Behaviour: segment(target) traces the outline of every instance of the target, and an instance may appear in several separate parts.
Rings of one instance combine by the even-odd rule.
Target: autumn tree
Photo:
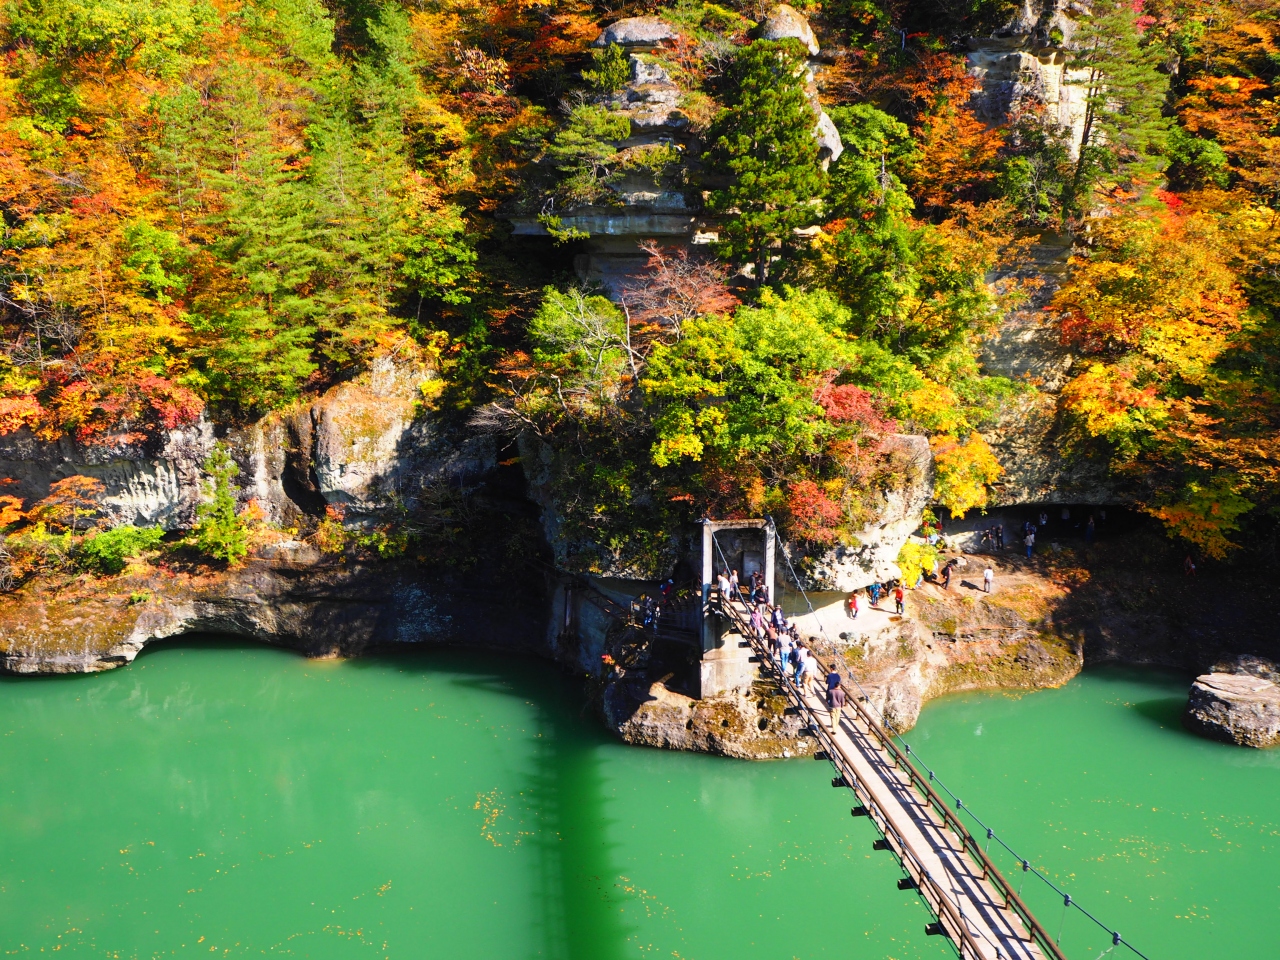
[[[653,336],[679,338],[685,322],[698,316],[723,313],[736,307],[739,299],[727,289],[725,267],[706,256],[691,252],[685,247],[667,248],[647,240],[639,246],[648,258],[642,275],[622,285],[620,300],[627,313],[628,322],[636,325],[635,338],[646,338]]]
[[[817,118],[805,92],[804,50],[797,40],[757,41],[740,52],[730,69],[728,107],[720,112],[711,126],[709,160],[713,171],[730,182],[724,187],[710,192],[709,209],[725,217],[719,248],[722,255],[737,262],[753,264],[756,285],[766,284],[775,247],[784,251],[793,244],[793,230],[817,222],[826,176],[819,163],[819,149],[814,133]]]
[[[33,506],[28,516],[33,520],[69,530],[74,535],[79,531],[80,521],[94,517],[100,509],[100,501],[105,492],[105,484],[97,478],[75,475],[52,483],[49,494]]]
[[[192,539],[196,548],[211,558],[233,565],[242,560],[248,553],[248,531],[245,524],[236,513],[236,501],[232,481],[239,474],[239,469],[223,445],[217,444],[205,461],[203,469],[210,479],[206,491],[206,498],[197,506],[197,520]]]
[[[1280,476],[1274,467],[1278,441],[1273,414],[1277,381],[1264,360],[1271,335],[1250,312],[1232,259],[1231,223],[1208,212],[1189,209],[1174,197],[1175,208],[1111,218],[1094,225],[1094,250],[1077,259],[1070,277],[1053,301],[1066,342],[1084,354],[1086,364],[1062,390],[1062,406],[1078,435],[1100,451],[1117,475],[1131,483],[1143,508],[1164,521],[1169,531],[1215,557],[1231,550],[1240,516],[1280,495]]]

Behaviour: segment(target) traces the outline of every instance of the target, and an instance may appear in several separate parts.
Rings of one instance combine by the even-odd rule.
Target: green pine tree
[[[1169,85],[1168,76],[1159,71],[1163,58],[1160,46],[1143,38],[1133,5],[1125,0],[1095,0],[1090,15],[1081,22],[1072,42],[1074,51],[1067,66],[1067,83],[1084,88],[1085,111],[1074,175],[1065,199],[1067,216],[1085,214],[1095,185],[1106,175],[1123,171],[1136,175],[1151,172],[1159,163],[1169,133],[1170,120],[1163,115]]]
[[[710,193],[709,208],[728,218],[720,233],[720,255],[739,262],[754,264],[757,284],[766,284],[773,247],[789,245],[794,229],[816,223],[827,178],[819,163],[819,148],[814,133],[817,118],[805,92],[804,48],[795,40],[757,41],[739,53],[730,71],[731,106],[718,114],[710,132],[710,169],[729,180],[729,186]]]
[[[248,554],[248,532],[243,521],[235,512],[236,502],[231,482],[240,470],[221,443],[215,445],[203,466],[212,479],[211,498],[197,507],[197,523],[193,533],[194,544],[200,551],[210,557],[231,564],[236,564]]]

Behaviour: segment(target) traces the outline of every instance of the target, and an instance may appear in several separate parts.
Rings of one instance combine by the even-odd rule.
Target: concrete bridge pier
[[[719,603],[715,585],[718,571],[727,565],[730,570],[736,569],[743,584],[749,583],[751,574],[757,570],[763,573],[770,600],[775,599],[775,534],[772,522],[761,519],[721,521],[703,520],[701,588],[702,626],[702,652],[697,695],[702,698],[746,693],[759,674],[758,664],[752,661],[753,649],[737,632],[731,622],[718,614]]]

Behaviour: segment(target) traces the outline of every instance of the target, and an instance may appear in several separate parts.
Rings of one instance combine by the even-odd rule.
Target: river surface
[[[954,956],[942,939],[923,935],[928,916],[913,894],[895,888],[900,872],[864,818],[850,818],[848,794],[829,787],[829,765],[810,760],[752,763],[626,747],[608,738],[584,709],[581,688],[545,663],[448,653],[318,663],[272,648],[194,641],[153,649],[126,668],[100,676],[0,680],[0,951],[19,956],[56,952],[78,957],[534,958],[893,958]],[[1078,898],[1155,958],[1272,955],[1280,885],[1280,752],[1262,753],[1197,741],[1176,725],[1186,678],[1108,671],[1087,674],[1060,690],[1026,696],[974,695],[947,698],[928,707],[910,740],[949,785]],[[1068,919],[1062,944],[1071,958],[1098,956],[1100,940]],[[1054,933],[1062,906],[1040,897],[1036,904]]]

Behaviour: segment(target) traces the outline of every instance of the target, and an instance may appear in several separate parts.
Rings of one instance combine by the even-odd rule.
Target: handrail
[[[1065,955],[1034,916],[965,826],[951,811],[871,713],[863,705],[861,697],[848,688],[842,678],[841,687],[868,730],[892,758],[899,769],[904,768],[913,787],[922,792],[930,807],[941,816],[944,825],[957,835],[964,850],[982,866],[984,874],[1004,897],[1006,903],[1026,924],[1032,940],[1053,960],[1067,960]],[[897,842],[901,857],[910,859],[915,865],[918,875],[932,887],[939,906],[944,907],[953,925],[976,952],[978,945],[960,911],[882,812],[877,824],[886,837],[892,835]],[[820,739],[828,741],[828,757],[855,792],[856,777],[851,769],[846,769],[841,753],[820,722],[783,671],[779,671],[786,692],[808,716]],[[772,657],[732,602],[727,605],[721,602],[720,609],[727,612],[741,633],[755,648],[763,663],[772,664]],[[865,802],[869,813],[874,813],[874,803],[868,795]]]

